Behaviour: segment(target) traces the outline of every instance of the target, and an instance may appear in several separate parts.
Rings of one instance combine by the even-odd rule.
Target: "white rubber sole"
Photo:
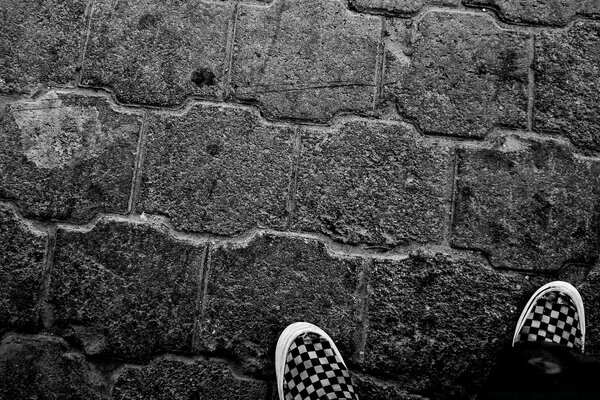
[[[584,352],[585,338],[585,317],[583,303],[581,296],[575,287],[568,283],[563,281],[553,281],[542,286],[533,294],[524,308],[516,326],[512,344],[513,347],[519,338],[519,333],[533,305],[541,296],[550,291],[560,291],[570,296],[576,308],[579,318],[582,336],[581,339],[582,343],[581,352]]]
[[[279,397],[280,400],[284,400],[284,390],[283,381],[286,363],[286,359],[288,351],[291,345],[297,337],[305,333],[315,333],[323,337],[329,341],[333,349],[340,358],[344,366],[346,365],[339,351],[331,337],[318,327],[308,322],[297,322],[288,326],[281,334],[277,343],[275,355],[275,361],[276,375]]]

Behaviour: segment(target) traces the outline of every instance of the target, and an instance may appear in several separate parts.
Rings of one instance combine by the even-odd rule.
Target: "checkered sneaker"
[[[285,400],[304,400],[345,399],[359,400],[352,384],[350,374],[339,355],[335,351],[328,340],[315,333],[304,333],[296,338],[292,343],[287,354],[285,370],[283,375]]]
[[[567,346],[571,348],[581,349],[582,345],[582,334],[580,321],[577,309],[571,298],[567,295],[558,291],[549,291],[539,298],[532,306],[527,316],[519,333],[518,342],[550,342]]]

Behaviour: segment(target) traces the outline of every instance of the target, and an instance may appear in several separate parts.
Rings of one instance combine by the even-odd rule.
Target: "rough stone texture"
[[[498,353],[508,346],[521,308],[538,285],[557,279],[573,282],[582,292],[588,317],[586,353],[600,358],[600,105],[600,17],[598,0],[63,0],[0,0],[0,399],[277,399],[273,361],[277,337],[288,324],[303,319],[324,327],[340,345],[362,400],[473,399]],[[55,337],[32,335],[42,329]]]
[[[254,239],[244,248],[224,247],[212,249],[206,297],[203,304],[203,314],[198,325],[197,346],[201,351],[221,351],[236,357],[244,370],[262,375],[271,376],[273,368],[275,346],[280,333],[292,322],[307,321],[316,324],[330,334],[347,360],[351,360],[357,346],[355,334],[359,316],[357,310],[359,302],[357,292],[359,287],[360,263],[358,259],[337,259],[329,256],[321,243],[307,239],[277,237],[266,235]]]
[[[155,361],[144,367],[126,367],[119,375],[112,393],[113,398],[121,400],[220,400],[262,400],[266,398],[268,388],[266,383],[254,381],[234,379],[228,365],[222,362],[201,360],[203,359],[190,360],[171,358],[163,358]]]
[[[427,400],[426,398],[415,394],[408,393],[402,386],[395,382],[385,382],[364,374],[358,374],[352,371],[352,380],[357,393],[360,397],[361,400]]]
[[[375,87],[375,69],[378,43],[380,39],[381,20],[370,16],[352,14],[339,0],[277,0],[268,8],[242,4],[239,9],[232,73],[232,88],[235,98],[247,102],[256,103],[268,118],[296,118],[319,121],[326,121],[338,112],[364,113],[371,109]]]
[[[388,12],[396,14],[411,15],[416,13],[428,6],[443,6],[452,7],[460,4],[460,0],[350,0],[350,4],[358,11],[369,11]]]
[[[586,322],[585,354],[598,358],[600,358],[600,294],[598,290],[600,286],[600,263],[596,263],[595,267],[591,269],[587,275],[586,273],[585,279],[579,282],[568,281],[573,283],[579,291],[583,300]],[[584,268],[577,268],[581,271]]]
[[[55,337],[41,336],[25,336],[9,335],[4,337],[0,345],[0,399],[36,399],[59,400],[78,400],[82,399],[103,400],[109,397],[103,394],[106,389],[106,385],[101,376],[94,368],[87,364],[83,356],[70,352],[66,343],[61,339]]]
[[[94,4],[91,30],[86,55],[82,80],[83,84],[112,88],[119,100],[126,103],[138,103],[167,106],[181,104],[187,96],[195,95],[211,98],[220,97],[223,90],[223,74],[227,41],[228,23],[232,18],[233,4],[229,2],[208,3],[198,0],[187,1],[177,0],[143,0],[134,2],[103,0]]]
[[[54,309],[55,323],[60,329],[61,333],[83,347],[86,354],[99,354],[129,359],[145,359],[160,351],[190,351],[199,285],[199,277],[204,249],[170,239],[168,234],[146,225],[108,222],[101,221],[89,232],[66,231],[58,229],[49,303]]]
[[[394,100],[401,115],[413,121],[425,132],[456,136],[481,138],[497,125],[518,128],[526,128],[528,73],[527,35],[500,29],[490,16],[465,13],[441,12],[428,12],[413,28],[404,20],[395,19],[387,23],[385,28],[386,58],[385,96]]]
[[[453,231],[451,245],[479,249],[489,255],[494,265],[526,270],[550,272],[558,269],[567,261],[574,261],[588,264],[598,257],[600,248],[600,163],[575,157],[569,147],[550,141],[523,140],[513,136],[506,135],[497,139],[493,147],[488,149],[462,149],[459,153],[458,179]]]
[[[511,23],[518,23],[564,26],[577,17],[600,17],[600,3],[596,0],[579,0],[575,1],[565,0],[539,0],[535,1],[525,0],[464,0],[463,2],[469,6],[476,6],[489,7],[496,11],[501,19]]]
[[[15,202],[25,216],[30,217],[85,222],[98,212],[126,213],[130,190],[140,123],[138,116],[115,112],[104,97],[86,97],[73,94],[51,92],[35,101],[24,101],[11,104],[7,108],[6,114],[0,122],[0,198],[9,199]]]
[[[292,229],[322,232],[341,242],[364,243],[391,246],[416,242],[440,243],[451,198],[451,185],[452,157],[450,149],[436,142],[422,137],[413,130],[402,125],[362,121],[346,122],[335,130],[303,130],[302,141],[302,151],[298,169],[296,204]]]
[[[467,398],[474,393],[485,378],[500,348],[510,345],[515,322],[521,310],[518,306],[525,290],[527,296],[532,287],[526,286],[527,281],[517,276],[504,275],[490,268],[486,263],[468,259],[452,259],[447,256],[414,253],[405,261],[374,260],[369,279],[369,306],[364,367],[367,371],[398,381],[400,386],[408,392],[435,398]]]
[[[0,4],[0,81],[0,93],[33,93],[39,85],[50,84],[66,84],[74,80],[78,62],[80,44],[84,31],[84,14],[88,1],[83,0],[60,1],[56,0],[3,0]]]
[[[244,109],[196,105],[182,116],[159,116],[149,121],[148,143],[142,183],[140,206],[145,212],[163,214],[170,217],[177,229],[189,231],[206,231],[218,234],[229,235],[239,233],[256,226],[282,228],[285,222],[286,194],[288,189],[292,165],[293,129],[264,124],[256,114]]]
[[[42,287],[42,270],[47,238],[45,234],[34,232],[19,221],[14,213],[8,208],[0,204],[0,331],[10,328],[21,330],[32,330],[37,320],[35,311],[38,301],[38,297]]]
[[[578,22],[565,31],[543,31],[536,36],[534,71],[535,82],[534,105],[534,131],[558,133],[568,138],[585,153],[600,152],[600,100],[598,96],[600,89],[600,23],[590,23]]]

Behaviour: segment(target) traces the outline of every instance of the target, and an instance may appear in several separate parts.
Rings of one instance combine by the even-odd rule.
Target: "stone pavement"
[[[206,2],[198,0],[1,0],[0,5],[0,375],[0,399],[46,398],[51,399],[276,399],[273,364],[276,337],[287,324],[303,319],[317,324],[334,336],[354,373],[361,399],[468,399],[476,393],[499,352],[507,347],[521,307],[537,286],[551,279],[567,279],[581,289],[588,316],[587,353],[600,355],[600,1],[447,0],[295,0]]]

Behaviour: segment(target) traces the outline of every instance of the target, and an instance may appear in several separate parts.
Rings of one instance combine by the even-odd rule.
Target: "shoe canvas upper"
[[[532,306],[520,330],[518,342],[550,342],[581,350],[582,346],[582,335],[580,319],[577,309],[569,296],[559,291],[549,291],[542,295]]]
[[[358,400],[351,381],[350,374],[339,355],[334,350],[328,340],[314,333],[306,333],[297,337],[290,346],[287,356],[284,377],[284,394],[286,400],[296,400],[347,399]]]

